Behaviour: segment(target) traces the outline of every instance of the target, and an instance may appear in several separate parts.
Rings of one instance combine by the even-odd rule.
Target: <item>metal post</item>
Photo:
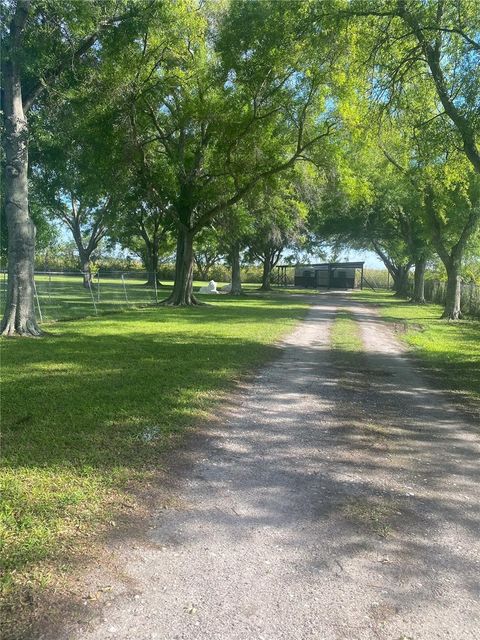
[[[158,299],[157,280],[157,273],[155,269],[154,274],[154,283],[155,297],[155,301],[158,305]]]
[[[90,277],[88,280],[89,288],[91,295],[92,300],[95,311],[95,315],[98,316],[97,306],[95,302],[95,297],[92,289]]]
[[[121,275],[123,287],[124,289],[125,298],[128,305],[129,302],[127,294],[126,286],[123,272]]]
[[[39,314],[40,322],[43,323],[43,318],[38,295],[35,280],[33,281],[34,289],[34,293],[37,303],[38,310]]]

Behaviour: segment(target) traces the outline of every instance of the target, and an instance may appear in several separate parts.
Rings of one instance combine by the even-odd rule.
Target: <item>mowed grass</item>
[[[91,288],[84,288],[81,274],[36,274],[35,279],[37,295],[35,299],[36,312],[47,322],[69,320],[104,315],[153,304],[166,298],[173,287],[173,282],[164,280],[158,287],[146,286],[146,274],[128,272],[122,275],[118,274],[102,275],[98,280],[95,276]],[[318,293],[314,290],[274,287],[273,296],[278,293],[289,294],[307,294],[312,295]],[[5,273],[0,279],[0,312],[3,312],[6,295],[7,283]],[[254,293],[261,285],[256,283],[243,283],[245,294]],[[194,291],[209,283],[202,281],[193,281]],[[221,289],[227,283],[217,282],[217,288]],[[199,294],[199,300],[203,299],[205,295]]]
[[[6,599],[20,590],[48,582],[48,575],[41,567],[60,557],[68,559],[84,539],[114,520],[116,512],[132,500],[132,488],[148,481],[164,464],[165,454],[193,424],[208,417],[216,406],[226,401],[236,379],[274,356],[278,348],[274,343],[306,313],[306,303],[292,296],[246,297],[239,299],[210,296],[211,305],[187,309],[152,307],[91,319],[43,325],[48,334],[40,339],[2,339],[2,423],[3,435],[2,498],[0,518],[4,571],[2,585]]]
[[[331,327],[330,337],[332,350],[331,354],[331,358],[338,384],[345,389],[356,390],[363,387],[364,383],[364,372],[366,367],[364,347],[360,332],[360,326],[353,313],[347,309],[338,308],[336,312],[334,320]]]
[[[476,406],[480,406],[480,321],[474,320],[449,321],[441,319],[442,307],[432,304],[418,305],[394,297],[391,292],[362,290],[354,293],[356,299],[377,305],[384,319],[397,325],[398,334],[414,351],[419,361],[428,372],[434,375],[446,390],[457,392],[473,401]]]
[[[81,274],[59,275],[36,274],[35,279],[37,295],[35,299],[36,310],[37,314],[41,314],[44,321],[62,321],[108,314],[125,310],[153,304],[166,298],[170,292],[174,282],[165,281],[156,288],[152,286],[146,286],[146,275],[131,273],[125,273],[123,278],[119,275],[100,276],[100,280],[94,277],[91,288],[84,288]],[[3,277],[0,281],[0,308],[3,312],[7,282]],[[208,283],[198,281],[193,283],[195,290]],[[226,283],[217,283],[218,289]]]
[[[359,328],[353,314],[347,310],[342,309],[338,309],[331,330],[331,342],[332,348],[337,355],[343,352],[349,353],[363,351],[363,346],[359,333]]]

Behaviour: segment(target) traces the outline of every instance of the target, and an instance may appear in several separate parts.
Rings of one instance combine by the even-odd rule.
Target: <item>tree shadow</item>
[[[286,550],[279,560],[277,577],[300,589],[304,583],[332,592],[332,616],[342,614],[334,599],[344,590],[362,590],[372,601],[379,592],[362,581],[356,585],[353,568],[367,567],[369,576],[383,586],[383,599],[394,603],[401,616],[408,616],[415,608],[450,607],[457,597],[478,598],[478,558],[475,551],[480,530],[478,424],[452,409],[440,391],[430,388],[403,355],[380,352],[361,353],[330,349],[327,333],[338,303],[349,306],[341,297],[326,297],[305,322],[318,326],[318,340],[287,342],[282,349],[204,331],[200,339],[194,322],[232,322],[229,312],[204,308],[180,311],[193,325],[182,332],[106,332],[113,319],[101,320],[101,351],[95,329],[82,337],[65,327],[59,336],[36,342],[23,356],[26,369],[22,415],[13,430],[18,451],[12,462],[21,466],[91,465],[103,472],[125,465],[131,468],[164,464],[165,441],[161,435],[193,426],[199,413],[216,405],[219,421],[174,457],[168,474],[188,500],[188,505],[157,514],[145,574],[146,582],[163,565],[162,547],[185,548],[192,556],[191,576],[205,571],[203,550],[214,536],[225,541],[230,554],[256,543],[258,532],[268,531],[271,542]],[[255,383],[229,400],[222,414],[217,399],[239,373],[261,359],[276,358],[271,365],[256,372]],[[252,322],[260,310],[244,304],[234,322]],[[18,394],[18,377],[6,381],[5,394]],[[372,316],[359,310],[354,314],[362,322],[372,321]],[[77,398],[77,413],[72,417],[71,398]],[[145,325],[159,321],[146,312]],[[275,309],[285,318],[292,311]],[[55,401],[55,412],[47,411]]]

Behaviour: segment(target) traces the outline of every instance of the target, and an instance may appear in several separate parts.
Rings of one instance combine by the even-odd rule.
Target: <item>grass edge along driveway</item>
[[[396,333],[412,350],[421,368],[429,375],[434,377],[437,384],[445,391],[456,394],[460,399],[468,401],[476,413],[480,414],[480,321],[471,319],[452,321],[441,319],[442,307],[434,304],[419,305],[393,296],[392,292],[364,290],[354,292],[354,298],[359,302],[373,304],[378,307],[381,317],[394,325]]]
[[[177,445],[186,431],[213,410],[240,377],[276,355],[276,342],[306,314],[307,303],[291,296],[271,294],[267,297],[215,298],[210,306],[186,309],[148,308],[97,318],[45,325],[46,337],[37,340],[19,339],[2,340],[2,414],[3,448],[1,486],[0,531],[4,569],[1,585],[8,618],[16,615],[11,601],[28,606],[34,592],[53,583],[61,572],[59,568],[88,546],[94,533],[112,525],[121,508],[136,508],[133,487],[149,481],[161,466],[166,451]]]

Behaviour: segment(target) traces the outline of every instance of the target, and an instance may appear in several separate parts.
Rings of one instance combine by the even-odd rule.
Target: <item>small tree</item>
[[[119,171],[112,152],[112,130],[109,120],[96,113],[80,91],[78,96],[60,104],[47,100],[43,106],[47,114],[33,119],[32,128],[35,135],[31,156],[31,183],[33,187],[32,200],[40,206],[52,220],[62,222],[71,233],[76,245],[85,288],[90,287],[92,280],[91,261],[101,242],[107,234],[108,228],[107,220],[114,215],[116,200],[121,198],[118,182]]]
[[[114,240],[120,243],[123,248],[129,249],[141,258],[147,272],[147,286],[154,286],[161,285],[158,275],[161,258],[166,255],[171,256],[174,249],[168,215],[163,208],[159,208],[145,200],[141,200],[137,197],[133,197],[125,192],[125,198],[116,211],[116,216],[109,222],[110,235]]]
[[[247,256],[251,259],[258,260],[262,265],[262,284],[259,290],[266,291],[271,290],[271,280],[273,268],[277,265],[285,249],[301,241],[307,216],[307,206],[299,200],[293,184],[289,184],[287,177],[264,184],[245,200],[253,220],[252,230],[247,240]]]

